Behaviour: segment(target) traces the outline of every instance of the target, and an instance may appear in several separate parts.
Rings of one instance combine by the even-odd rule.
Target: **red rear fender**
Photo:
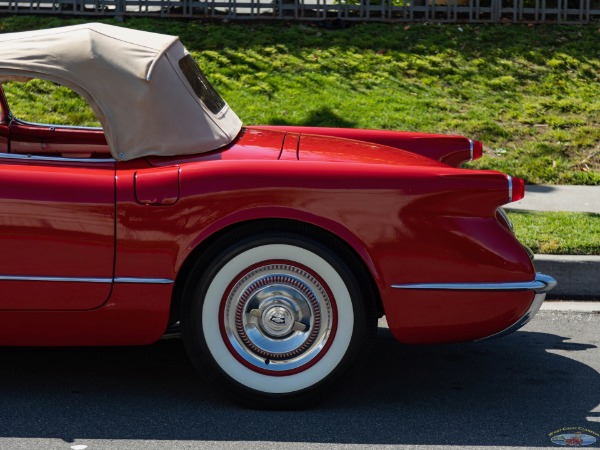
[[[397,131],[315,127],[293,126],[260,126],[250,128],[261,129],[266,129],[324,136],[355,140],[384,145],[404,150],[439,161],[453,167],[457,167],[464,162],[476,159],[481,157],[482,149],[481,143],[461,136]]]

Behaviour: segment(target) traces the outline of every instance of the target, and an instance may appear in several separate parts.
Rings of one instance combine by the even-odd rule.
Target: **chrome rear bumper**
[[[530,321],[537,313],[545,299],[547,293],[556,286],[557,283],[555,279],[547,275],[540,273],[536,274],[535,282],[539,282],[541,285],[535,288],[534,287],[535,296],[529,308],[523,316],[511,326],[495,334],[478,340],[479,341],[497,338],[511,333],[519,329]]]
[[[507,290],[511,291],[532,290],[536,292],[547,292],[553,288],[556,284],[556,280],[549,276],[537,272],[535,280],[527,282],[499,282],[495,283],[479,282],[468,283],[463,282],[457,283],[424,283],[402,284],[395,284],[390,287],[397,289],[419,289],[442,290],[485,290],[500,291]]]
[[[494,291],[516,291],[531,290],[535,292],[534,298],[530,306],[523,316],[513,324],[507,328],[490,336],[477,340],[480,341],[500,337],[513,332],[520,328],[530,321],[539,310],[548,292],[555,287],[557,283],[555,279],[547,275],[541,273],[537,273],[534,281],[524,282],[475,283],[428,283],[398,284],[392,285],[392,288],[399,289],[419,289],[442,290],[471,290]]]

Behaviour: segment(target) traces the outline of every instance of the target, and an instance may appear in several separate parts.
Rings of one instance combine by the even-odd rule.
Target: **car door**
[[[110,295],[113,279],[115,236],[115,161],[109,156],[97,157],[100,130],[30,124],[10,119],[6,102],[0,90],[3,113],[0,128],[0,256],[0,310],[84,310],[98,307],[106,302]]]

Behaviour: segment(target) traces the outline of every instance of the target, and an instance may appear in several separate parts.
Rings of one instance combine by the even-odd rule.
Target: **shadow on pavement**
[[[525,188],[527,192],[542,193],[550,193],[556,190],[557,189],[553,186],[549,185],[529,185]]]
[[[242,409],[229,402],[213,385],[201,383],[188,362],[180,340],[162,341],[152,346],[135,348],[73,348],[69,349],[21,348],[0,348],[3,363],[0,372],[0,436],[15,438],[59,438],[71,443],[76,439],[118,439],[305,442],[320,443],[466,445],[490,446],[499,445],[534,447],[551,445],[547,434],[564,426],[583,423],[597,405],[600,388],[600,374],[591,368],[568,357],[550,353],[555,350],[578,352],[595,346],[572,343],[558,335],[521,331],[496,341],[455,345],[410,347],[397,345],[386,328],[381,330],[368,368],[360,380],[347,385],[330,400],[311,411],[289,412],[254,411]]]

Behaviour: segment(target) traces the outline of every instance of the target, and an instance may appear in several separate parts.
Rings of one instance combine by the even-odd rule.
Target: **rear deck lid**
[[[300,139],[298,156],[301,161],[323,161],[370,164],[443,167],[447,166],[435,160],[406,151],[378,144],[361,141],[313,135],[302,134]]]

